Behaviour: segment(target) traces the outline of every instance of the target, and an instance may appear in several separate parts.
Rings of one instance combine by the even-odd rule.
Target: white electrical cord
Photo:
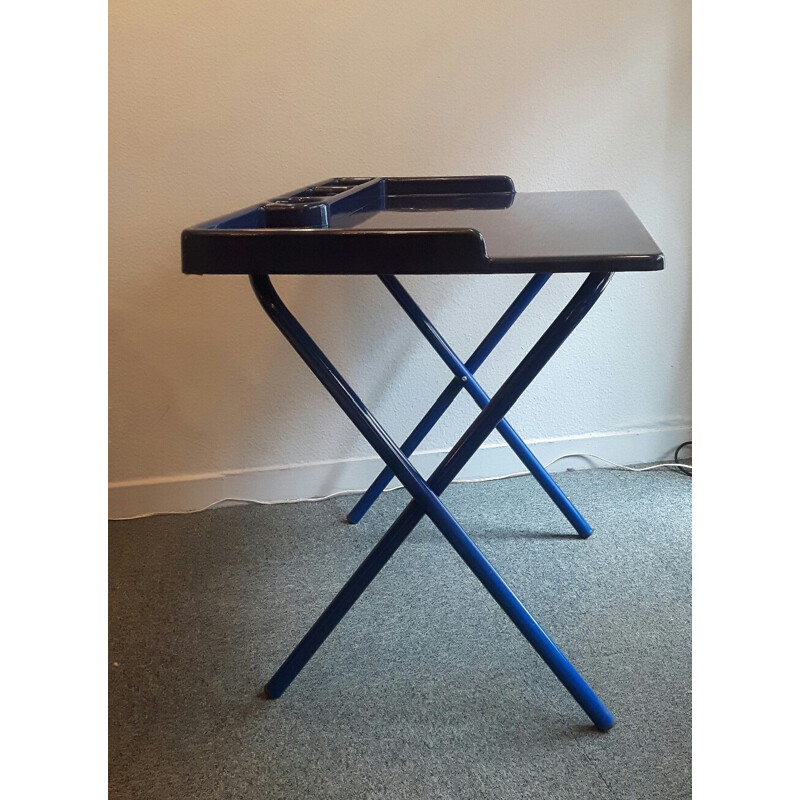
[[[317,502],[348,494],[361,494],[364,490],[359,489],[344,490],[323,496],[290,500],[263,501],[239,498],[226,498],[218,500],[202,508],[185,511],[174,511],[152,512],[131,517],[113,518],[108,521],[129,521],[153,516],[198,513],[212,508],[222,503],[229,502],[237,502],[260,505],[291,504],[306,502]],[[588,453],[575,453],[560,456],[543,465],[545,469],[560,460],[573,457],[584,457],[597,459],[625,471],[642,472],[660,468],[679,467],[691,470],[693,465],[673,463],[662,463],[638,468],[618,464],[604,457]],[[522,471],[499,476],[480,478],[453,480],[453,484],[488,482],[529,475],[529,471]],[[389,492],[404,488],[402,485],[383,490]]]

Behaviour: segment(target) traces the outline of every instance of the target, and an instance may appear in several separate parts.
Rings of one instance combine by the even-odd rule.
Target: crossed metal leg
[[[501,421],[524,391],[592,307],[610,280],[612,273],[592,273],[491,400],[487,399],[464,365],[466,384],[473,383],[472,391],[487,403],[477,418],[426,482],[282,302],[267,275],[251,275],[252,286],[264,310],[369,443],[414,498],[369,554],[267,684],[265,690],[268,697],[279,697],[422,518],[427,515],[583,709],[598,729],[605,732],[614,724],[614,718],[579,673],[533,618],[440,500],[439,496]]]
[[[394,276],[380,276],[383,282],[454,374],[454,378],[405,441],[401,448],[406,457],[411,455],[465,386],[482,409],[489,400],[475,382],[472,374],[478,369],[551,276],[547,274],[533,276],[466,362],[462,363]],[[498,429],[527,468],[548,494],[583,539],[591,535],[592,528],[561,490],[520,438],[503,419]],[[392,479],[393,473],[387,466],[379,475],[352,509],[347,518],[353,525],[359,521]]]
[[[490,398],[475,380],[472,372],[459,358],[404,288],[395,276],[379,276],[381,280],[426,339],[482,410],[488,405]],[[496,428],[528,470],[543,488],[581,536],[586,539],[592,532],[592,528],[570,501],[512,427],[505,419],[501,419]]]

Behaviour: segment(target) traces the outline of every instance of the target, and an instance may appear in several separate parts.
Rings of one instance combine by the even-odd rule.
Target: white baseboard
[[[158,513],[198,510],[227,499],[266,502],[275,502],[325,496],[341,491],[366,489],[384,464],[376,456],[362,458],[230,471],[219,473],[188,475],[109,483],[109,517],[115,519]],[[671,426],[527,441],[537,458],[544,464],[570,453],[591,453],[625,465],[671,459],[676,446],[692,438],[690,425]],[[495,477],[525,470],[507,444],[482,446],[461,473],[458,478],[478,478]],[[429,475],[447,454],[446,450],[417,452],[411,459],[423,476]],[[603,462],[585,457],[570,457],[556,462],[549,468],[550,472],[606,466]]]

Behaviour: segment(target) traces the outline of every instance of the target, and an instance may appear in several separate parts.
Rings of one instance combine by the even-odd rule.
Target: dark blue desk
[[[438,498],[493,430],[497,430],[583,539],[593,530],[503,417],[593,306],[615,272],[662,270],[664,256],[618,192],[600,191],[517,194],[510,178],[499,176],[421,178],[338,178],[321,182],[185,230],[182,235],[182,260],[184,273],[247,274],[264,310],[387,466],[349,514],[349,522],[358,522],[394,474],[411,494],[413,499],[266,685],[267,697],[279,697],[418,523],[426,514],[601,731],[609,730],[615,719],[572,664],[551,640]],[[395,443],[283,303],[270,280],[270,274],[376,274],[455,376],[401,447]],[[462,361],[395,277],[404,274],[454,274],[535,273],[468,360]],[[586,273],[582,285],[494,396],[490,399],[473,374],[554,273]],[[423,480],[408,458],[463,388],[482,411],[431,476]]]

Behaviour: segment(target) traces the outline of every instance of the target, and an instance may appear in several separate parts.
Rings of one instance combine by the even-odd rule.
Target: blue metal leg
[[[378,276],[395,299],[452,372],[463,384],[467,391],[481,409],[488,405],[490,398],[475,379],[471,371],[461,361],[431,322],[411,297],[395,276]],[[536,458],[521,438],[505,419],[501,419],[497,426],[497,430],[529,471],[573,526],[582,538],[588,538],[592,531],[591,527]]]
[[[465,364],[468,370],[473,373],[481,366],[551,276],[546,273],[533,276],[475,350]],[[450,406],[465,385],[459,378],[454,378],[431,407],[402,445],[400,450],[409,457],[417,448]],[[352,524],[358,523],[392,479],[393,473],[387,466],[372,483],[347,516],[347,520]]]
[[[438,498],[437,494],[447,486],[593,305],[609,281],[611,274],[590,274],[565,308],[511,375],[426,483],[393,441],[280,300],[267,275],[250,276],[254,291],[266,312],[362,434],[397,476],[414,498],[405,510],[267,685],[267,696],[279,697],[422,516],[427,514],[583,709],[599,730],[608,730],[614,723],[613,717],[582,677],[532,617]]]

